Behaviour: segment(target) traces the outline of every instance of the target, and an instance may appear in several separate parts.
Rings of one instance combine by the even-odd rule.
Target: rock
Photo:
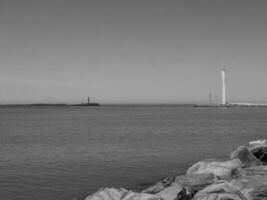
[[[267,200],[267,166],[256,166],[258,167],[253,167],[244,169],[242,172],[242,176],[238,179],[234,179],[230,182],[232,184],[238,188],[245,194],[249,194],[252,198],[254,200]]]
[[[267,141],[265,138],[264,140],[260,140],[250,141],[249,144],[250,147],[261,145],[267,145]]]
[[[217,179],[221,179],[228,180],[239,176],[242,165],[239,159],[235,159],[231,160],[222,162],[218,161],[202,161],[198,162],[191,167],[187,170],[187,175],[200,174],[213,174]]]
[[[184,187],[178,194],[176,200],[191,200],[192,196]]]
[[[190,187],[206,185],[209,185],[213,183],[214,181],[215,176],[211,173],[207,174],[195,174],[184,176],[178,176],[175,178],[175,182],[177,182],[183,186]]]
[[[175,182],[173,183],[169,186],[167,187],[163,190],[156,194],[158,196],[164,199],[165,200],[175,200],[180,192],[182,191],[183,187],[179,184]]]
[[[128,191],[128,193],[124,196],[123,197],[121,200],[164,200],[160,197],[155,195],[144,193],[137,193],[132,191]]]
[[[146,193],[154,194],[161,197],[166,200],[180,200],[191,199],[191,198],[196,192],[213,183],[214,181],[214,175],[212,174],[192,174],[194,175],[184,176],[179,176],[175,177],[173,176],[169,176],[163,180],[158,182],[154,185],[144,190],[142,191]]]
[[[267,176],[267,166],[256,166],[258,167],[253,167],[247,168],[242,170],[242,175],[245,176],[256,176],[254,175],[263,176],[261,177]]]
[[[192,174],[194,175],[182,176],[177,176],[175,180],[178,183],[184,187],[182,188],[186,191],[187,195],[187,196],[191,196],[191,197],[195,195],[195,193],[209,185],[211,185],[214,181],[215,176],[212,174]]]
[[[193,200],[254,200],[250,197],[248,198],[244,197],[244,196],[241,191],[234,187],[234,186],[223,180],[221,181],[220,181],[211,185],[200,191],[194,196]]]
[[[262,165],[262,164],[250,151],[247,147],[241,146],[231,154],[230,158],[233,159],[239,159],[241,161],[242,165],[242,167],[246,168],[249,167]]]
[[[267,141],[265,140],[261,140],[256,142],[255,142],[251,144],[251,142],[249,148],[250,151],[262,164],[267,165]]]
[[[235,194],[223,193],[211,193],[209,194],[205,194],[201,196],[194,197],[193,200],[245,200],[239,197],[239,196]]]
[[[122,188],[117,189],[113,188],[101,188],[95,193],[85,198],[87,199],[84,200],[118,200],[122,199],[122,198],[128,191]]]
[[[126,190],[122,188],[118,189],[112,188],[102,188],[95,193],[85,198],[87,199],[84,200],[162,200],[162,198],[161,197],[150,194],[144,193],[138,193],[131,191]]]
[[[258,167],[253,167],[241,170],[241,176],[228,182],[224,180],[218,181],[211,185],[210,185],[196,193],[193,199],[196,200],[206,200],[211,199],[218,200],[223,199],[246,200],[267,200],[267,166],[256,166]]]
[[[251,196],[247,196],[242,193],[238,188],[224,180],[221,180],[211,185],[200,191],[195,195],[193,199],[196,200],[208,200],[212,199],[217,200],[241,200],[253,200]]]
[[[173,181],[175,181],[175,177],[173,176],[168,176],[163,180],[158,182],[154,185],[142,191],[142,192],[147,193],[154,194],[164,199],[165,200],[174,200],[178,197],[177,196],[183,188],[181,185],[176,182]]]
[[[174,176],[169,176],[167,177],[163,180],[158,182],[154,185],[142,191],[143,192],[153,194],[160,192],[160,191],[169,186],[174,182],[175,178]]]

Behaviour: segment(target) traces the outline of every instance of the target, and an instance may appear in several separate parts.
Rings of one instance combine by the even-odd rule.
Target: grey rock
[[[142,191],[143,192],[153,194],[157,193],[161,191],[172,184],[174,182],[175,178],[174,176],[168,176],[163,180],[158,182],[152,186]]]
[[[122,188],[117,189],[115,188],[101,188],[95,193],[85,198],[87,199],[84,200],[118,200],[122,199],[123,195],[124,197],[126,193],[127,194],[128,191]]]
[[[176,200],[177,197],[180,192],[182,191],[183,187],[179,184],[175,182],[173,183],[169,186],[167,187],[163,190],[158,193],[154,194],[160,197],[165,200]]]
[[[251,152],[248,148],[244,146],[240,146],[239,148],[232,153],[231,154],[230,158],[233,159],[239,159],[241,161],[242,165],[242,167],[247,168],[247,167],[258,166],[262,165],[262,164]]]
[[[143,193],[137,193],[132,191],[126,190],[122,188],[117,189],[113,188],[102,188],[95,193],[85,198],[87,199],[84,200],[161,200],[163,199],[159,196],[156,196],[151,194]]]
[[[202,161],[198,162],[191,167],[187,170],[187,175],[200,174],[213,174],[217,179],[222,180],[229,180],[231,179],[239,176],[242,165],[242,164],[239,159],[232,159],[234,160],[224,161],[223,162],[217,161]]]
[[[213,174],[192,174],[194,175],[182,176],[177,176],[175,180],[177,182],[181,185],[183,186],[183,192],[182,190],[180,196],[184,196],[182,197],[185,198],[185,195],[188,200],[191,196],[191,199],[195,194],[195,193],[213,183],[214,183],[215,177]],[[185,194],[184,191],[186,191],[186,195]]]

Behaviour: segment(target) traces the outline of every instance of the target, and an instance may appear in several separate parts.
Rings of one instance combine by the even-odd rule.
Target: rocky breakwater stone
[[[267,166],[256,166],[258,167],[253,167],[242,170],[241,175],[239,178],[228,181],[222,180],[216,181],[211,185],[196,193],[193,199],[196,200],[253,200],[267,200]]]
[[[143,192],[153,194],[155,194],[163,190],[167,187],[168,187],[174,182],[175,178],[174,176],[168,176],[163,180],[158,182],[152,186],[147,188],[141,192]]]
[[[257,141],[253,141],[249,143],[249,150],[262,164],[267,165],[267,140],[259,140]]]
[[[239,160],[241,164],[241,168],[236,168],[238,171],[235,176],[227,176],[232,179],[217,180],[212,184],[199,191],[194,195],[193,200],[267,200],[267,167],[265,164],[264,160],[260,160],[265,156],[264,152],[267,146],[264,142],[259,145],[258,143],[250,147],[246,147],[242,146],[233,152],[230,157],[230,163],[234,160]],[[206,164],[204,168],[195,167],[193,172],[198,171],[196,172],[201,173],[201,169],[205,172],[205,169],[210,169],[214,167],[208,166],[212,163]],[[229,165],[225,167],[227,167],[230,172],[234,166]],[[217,169],[214,171],[210,171],[216,175]],[[258,156],[255,155],[255,152],[260,152]],[[225,170],[220,171],[225,173]],[[219,176],[220,178],[223,176]]]
[[[121,188],[118,189],[114,188],[103,188],[101,189],[100,189],[95,193],[92,195],[88,196],[85,200],[163,200],[161,197],[150,194],[144,193],[138,193],[128,190]]]
[[[217,180],[230,180],[235,177],[239,176],[242,166],[242,164],[240,160],[238,159],[231,159],[233,160],[225,161],[202,161],[198,162],[191,167],[187,170],[187,175],[200,174],[213,174]]]
[[[238,149],[233,152],[230,156],[231,159],[239,159],[241,161],[243,169],[244,168],[245,168],[253,166],[258,166],[262,165],[261,161],[256,158],[253,154],[248,148],[244,146],[240,146]]]
[[[177,176],[175,180],[178,183],[183,187],[183,192],[182,190],[180,196],[183,196],[183,198],[181,197],[180,199],[184,199],[185,193],[186,191],[187,196],[191,198],[195,195],[195,193],[210,185],[214,183],[215,177],[213,174],[209,173],[210,174],[196,174],[184,176]]]
[[[160,197],[165,200],[172,200],[176,199],[178,194],[181,192],[183,188],[182,185],[181,185],[175,181],[175,177],[173,176],[169,176],[163,180],[158,182],[154,185],[142,191],[143,193],[147,193],[156,195]]]
[[[185,176],[187,175],[173,177],[175,176],[170,176],[163,180],[158,182],[154,185],[142,191],[143,192],[147,193],[154,194],[161,197],[165,200],[182,200],[191,199],[194,194],[201,189],[202,189],[208,185],[212,184],[214,181],[214,175],[210,173],[211,174],[196,174]]]
[[[180,176],[170,176],[139,193],[123,189],[105,188],[99,190],[94,194],[89,196],[84,200],[267,200],[267,164],[266,160],[267,144],[266,140],[249,143],[251,144],[247,147],[243,146],[234,151],[230,156],[230,160],[224,161],[207,160],[198,162],[188,169],[186,175]]]

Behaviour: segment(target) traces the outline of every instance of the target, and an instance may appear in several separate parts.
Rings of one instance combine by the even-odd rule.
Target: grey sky
[[[244,101],[267,102],[266,88],[267,84],[267,0],[194,0],[171,0],[123,0],[119,1],[111,0],[63,0],[0,0],[0,103],[73,102],[85,101],[88,95],[100,103],[164,103],[203,102],[208,101],[208,93],[214,93],[221,97],[220,70],[223,66],[228,70],[228,85],[227,96],[230,101]]]

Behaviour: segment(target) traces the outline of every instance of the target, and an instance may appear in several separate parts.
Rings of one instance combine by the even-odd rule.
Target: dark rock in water
[[[183,176],[170,176],[150,187],[138,193],[123,189],[107,188],[101,189],[94,194],[87,197],[85,200],[267,200],[267,165],[262,165],[266,163],[266,152],[267,144],[260,141],[256,141],[249,148],[245,147],[240,147],[231,154],[231,160],[225,161],[202,161],[195,164],[187,170],[187,174]]]
[[[250,151],[247,147],[241,146],[231,154],[230,158],[233,159],[239,159],[241,161],[242,165],[242,167],[246,167],[259,166],[263,164],[250,152]]]

